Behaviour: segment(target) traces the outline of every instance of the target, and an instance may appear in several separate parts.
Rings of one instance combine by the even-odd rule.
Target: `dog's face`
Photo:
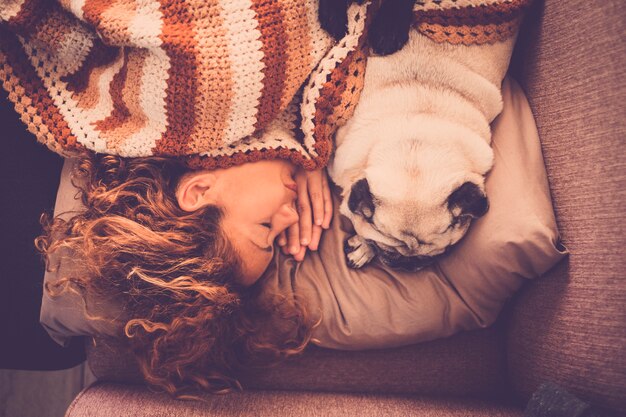
[[[342,174],[351,173],[350,184],[343,184],[343,199],[340,211],[354,223],[356,233],[373,246],[380,260],[390,266],[414,270],[431,263],[436,256],[445,252],[462,238],[468,229],[472,218],[480,217],[488,210],[488,201],[484,191],[484,176],[491,167],[494,153],[486,142],[467,128],[441,120],[427,122],[390,126],[385,129],[374,128],[360,131],[358,141],[363,144],[371,140],[372,145],[365,159]],[[350,156],[338,148],[334,162],[335,167],[348,167]],[[376,140],[368,135],[382,135],[386,133],[387,137]]]

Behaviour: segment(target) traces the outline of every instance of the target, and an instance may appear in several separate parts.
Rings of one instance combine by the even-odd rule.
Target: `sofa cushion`
[[[626,12],[623,2],[574,0],[565,2],[539,2],[529,16],[516,55],[521,82],[527,93],[539,130],[558,222],[564,243],[571,252],[570,260],[542,279],[534,281],[522,291],[514,306],[508,340],[510,374],[516,391],[526,400],[543,380],[552,380],[583,399],[626,412],[626,288],[624,277],[626,269],[624,208],[626,204],[626,153],[624,149],[626,133],[625,107],[626,85],[624,26]]]
[[[256,391],[208,396],[202,401],[172,401],[170,397],[164,394],[154,393],[143,387],[106,383],[93,386],[83,391],[69,407],[65,417],[107,417],[120,414],[123,410],[124,415],[169,417],[234,416],[251,415],[261,417],[290,416],[359,416],[364,417],[417,415],[426,417],[437,416],[518,417],[523,415],[522,409],[473,400],[431,399],[402,396],[389,396],[365,394],[339,394],[302,392]]]

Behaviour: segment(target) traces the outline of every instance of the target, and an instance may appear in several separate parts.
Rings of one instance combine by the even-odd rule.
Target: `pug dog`
[[[472,220],[486,214],[489,205],[485,190],[485,176],[493,165],[490,124],[502,109],[500,86],[508,65],[514,39],[483,45],[469,46],[435,42],[411,28],[399,50],[389,55],[371,55],[368,59],[361,97],[352,118],[336,132],[334,155],[329,164],[329,175],[342,191],[341,213],[352,222],[356,234],[345,240],[344,248],[348,266],[361,268],[377,256],[381,262],[390,267],[414,271],[429,265],[452,248],[467,232]]]

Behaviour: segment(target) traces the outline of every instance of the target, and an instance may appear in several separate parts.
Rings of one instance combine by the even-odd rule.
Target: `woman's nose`
[[[277,211],[274,215],[272,222],[276,229],[278,234],[290,226],[298,222],[299,216],[295,207],[293,204],[283,204]]]

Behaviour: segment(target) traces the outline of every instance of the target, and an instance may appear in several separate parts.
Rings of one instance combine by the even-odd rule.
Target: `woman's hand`
[[[332,198],[325,168],[312,171],[307,171],[300,168],[294,177],[298,188],[297,208],[299,216],[299,222],[293,225],[279,235],[278,242],[284,254],[293,254],[295,261],[302,261],[307,249],[314,251],[318,249],[319,243],[323,229],[329,228],[333,213]]]

